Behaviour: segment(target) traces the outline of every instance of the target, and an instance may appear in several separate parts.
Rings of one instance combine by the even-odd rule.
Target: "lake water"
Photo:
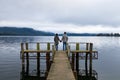
[[[95,50],[96,50],[100,53],[99,54],[98,60],[94,60],[93,63],[93,69],[95,69],[97,71],[98,75],[98,80],[120,80],[120,38],[118,37],[71,37],[73,36],[69,37],[69,42],[92,42]],[[0,36],[0,80],[20,80],[21,67],[20,52],[20,43],[23,42],[53,42],[53,36],[20,36]],[[60,49],[62,49],[62,43],[60,43],[59,48]]]

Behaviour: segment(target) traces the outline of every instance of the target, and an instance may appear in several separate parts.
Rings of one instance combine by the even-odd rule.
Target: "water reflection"
[[[30,62],[31,60],[30,61],[27,57],[26,59],[26,63],[22,63],[22,70],[20,74],[21,75],[20,80],[46,80],[46,75],[47,71],[45,70],[41,70],[40,67],[40,59],[37,59],[37,63],[35,63],[35,59],[33,62],[36,64],[34,64]],[[32,66],[30,64],[34,65],[34,67],[34,68],[30,68]],[[35,69],[34,69],[35,67],[37,68]],[[37,66],[35,66],[35,65],[36,65]],[[41,64],[41,66],[42,66],[42,65]]]
[[[34,41],[34,37],[28,36],[0,36],[0,42],[5,43],[13,43],[24,42],[29,41],[30,42]]]
[[[96,71],[97,69],[97,71],[99,75],[98,80],[119,80],[120,78],[120,68],[119,70],[120,64],[120,45],[120,37],[76,37],[72,36],[70,37],[69,38],[69,42],[90,42],[94,43],[94,47],[96,51],[97,49],[99,53],[99,59],[93,61],[93,66]],[[49,42],[53,42],[53,38],[54,36],[21,36],[0,36],[0,69],[0,80],[20,80],[20,72],[22,72],[21,66],[20,62],[21,63],[19,52],[20,50],[20,43],[23,42],[44,42],[42,41]],[[34,64],[29,64],[29,73],[30,77],[32,75],[30,74],[35,75],[37,74],[36,69],[36,61],[33,61]],[[42,68],[39,69],[44,71],[41,71],[41,75],[45,72],[46,68],[45,70],[46,63],[45,60],[41,60]],[[80,65],[80,67],[82,67],[81,63],[82,65],[83,63],[84,65],[84,61],[80,60],[81,61]],[[60,43],[59,47],[63,46],[62,45],[62,43]],[[27,73],[23,74],[26,75],[26,74]],[[30,62],[32,62],[31,60]],[[21,74],[22,76],[22,73]],[[9,74],[11,75],[8,75]]]
[[[22,66],[22,70],[20,76],[21,74],[20,80],[46,80],[46,71],[43,71],[38,68],[36,70],[32,70],[32,72],[30,72],[29,65],[28,61],[26,65],[23,64]]]
[[[46,80],[46,78],[48,74],[50,68],[51,62],[52,57],[49,55],[47,55],[52,53],[34,53],[31,54],[34,54],[34,56],[29,53],[24,53],[24,57],[21,57],[22,62],[21,67],[22,65],[22,69],[20,75],[21,75],[20,80]]]

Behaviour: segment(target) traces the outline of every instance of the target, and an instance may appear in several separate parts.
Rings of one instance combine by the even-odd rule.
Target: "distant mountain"
[[[18,35],[23,36],[51,36],[55,34],[51,32],[38,31],[31,28],[23,28],[9,27],[0,27],[0,35],[16,35],[20,36]]]
[[[100,33],[96,35],[99,36],[109,36],[120,37],[120,34],[118,33]]]
[[[0,33],[1,37],[2,35],[6,36],[4,35],[9,36],[54,36],[55,34],[51,32],[39,31],[35,30],[31,28],[24,28],[10,27],[0,27]],[[70,36],[97,36],[97,34],[87,33],[71,33],[67,32],[67,35]],[[59,34],[61,36],[64,34]]]

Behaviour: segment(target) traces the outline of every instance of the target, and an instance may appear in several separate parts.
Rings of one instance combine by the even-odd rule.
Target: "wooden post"
[[[52,63],[54,61],[55,51],[54,45],[52,45]]]
[[[90,60],[89,69],[90,73],[89,71],[90,75],[90,80],[92,77],[92,53],[93,45],[94,44],[90,43]]]
[[[37,52],[37,76],[40,76],[40,54],[41,53]],[[37,43],[37,50],[40,50],[40,45],[41,44]]]
[[[79,53],[77,51],[76,56],[76,70],[78,73],[79,69]],[[76,43],[76,50],[79,50],[79,43]]]
[[[40,43],[37,43],[37,50],[40,50]]]
[[[24,51],[24,43],[21,43],[21,52]]]
[[[50,43],[47,43],[47,50],[50,50]]]
[[[75,55],[76,54],[72,53],[72,69],[74,72],[74,67],[75,65],[74,66],[75,62],[74,64],[75,60]]]
[[[85,60],[85,71],[87,77],[88,75],[88,53],[86,53]],[[89,48],[89,43],[86,43],[86,52]]]
[[[29,74],[29,53],[27,51],[26,56],[26,72],[28,76]],[[28,43],[26,43],[25,46],[26,46],[26,50],[28,50]]]
[[[77,80],[77,72],[75,68],[75,53],[73,51],[72,56],[72,60],[71,67],[72,65],[72,70],[76,79]]]
[[[24,58],[24,43],[21,43],[21,51],[22,57],[21,55],[22,61],[22,75],[24,78],[25,70],[25,65],[24,61],[25,63]]]
[[[79,53],[76,53],[76,71],[74,67],[75,67],[75,53],[72,53],[72,65],[71,63],[72,69],[73,70],[76,80],[77,80],[78,73],[79,69]],[[79,50],[79,43],[76,43],[76,50]]]
[[[70,59],[70,46],[68,46],[68,55],[67,53],[68,56],[69,61]]]
[[[47,70],[46,68],[48,74],[50,67],[50,53],[48,51],[46,54],[46,66]],[[50,50],[50,43],[47,43],[47,50]]]

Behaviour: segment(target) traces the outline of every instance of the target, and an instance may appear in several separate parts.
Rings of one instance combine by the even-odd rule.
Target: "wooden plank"
[[[47,80],[75,80],[75,78],[72,71],[70,64],[68,60],[67,53],[66,55],[65,51],[56,51],[55,58],[54,56],[54,61],[51,66],[50,70],[48,74]]]
[[[42,53],[47,53],[48,52],[49,53],[53,51],[51,50],[25,50],[22,52],[27,53],[27,52],[30,53],[39,53],[37,52]]]
[[[43,53],[52,52],[52,50],[24,50],[23,53],[38,53],[36,52]],[[73,50],[69,52],[73,53],[89,53],[91,52],[88,50]],[[98,51],[92,51],[91,53],[98,53]],[[22,51],[21,52],[22,54]]]
[[[88,52],[94,53],[98,53],[98,51],[94,51],[84,50],[73,50],[69,52],[74,53],[90,53]]]

